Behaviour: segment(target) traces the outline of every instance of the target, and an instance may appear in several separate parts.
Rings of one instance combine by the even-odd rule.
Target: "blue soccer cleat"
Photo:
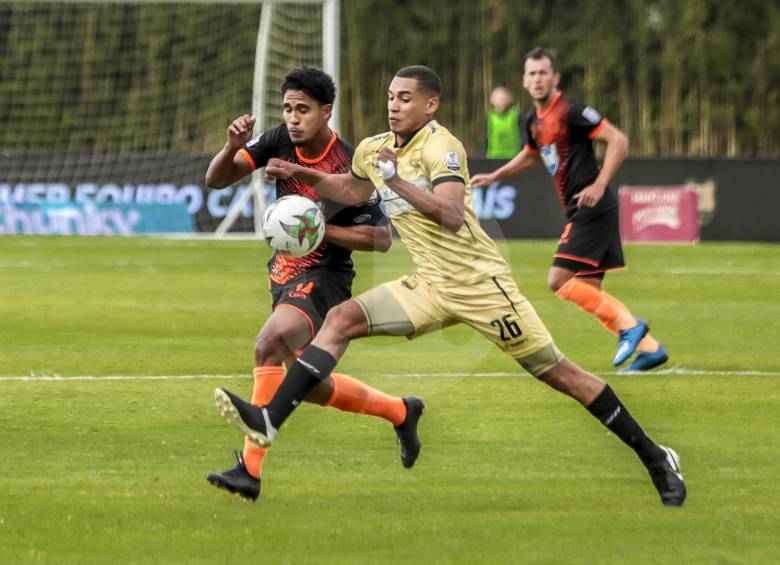
[[[649,327],[644,321],[637,319],[637,325],[631,328],[624,330],[620,330],[618,342],[618,348],[613,363],[614,366],[618,366],[625,362],[636,350],[639,343],[649,331]]]
[[[648,371],[663,364],[668,361],[668,356],[667,352],[663,346],[659,344],[659,347],[657,351],[650,353],[641,351],[629,366],[619,370],[620,373],[637,372]]]

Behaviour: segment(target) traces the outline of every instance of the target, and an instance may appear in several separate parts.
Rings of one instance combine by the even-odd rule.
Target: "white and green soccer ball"
[[[263,228],[266,240],[271,247],[282,254],[298,257],[302,257],[314,251],[321,243],[325,233],[325,219],[321,210],[315,202],[301,195],[284,195],[269,206],[264,215]]]

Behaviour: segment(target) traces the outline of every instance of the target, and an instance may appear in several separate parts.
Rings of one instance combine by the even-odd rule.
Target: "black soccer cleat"
[[[216,405],[225,419],[244,433],[252,442],[260,447],[264,447],[272,443],[277,433],[277,429],[270,422],[267,410],[263,407],[259,407],[245,401],[225,389],[217,388],[214,393]]]
[[[664,505],[669,506],[681,506],[685,501],[687,494],[686,486],[680,470],[679,457],[673,449],[661,445],[657,446],[665,452],[665,458],[657,462],[646,465],[653,483],[660,495]]]
[[[207,477],[207,481],[216,487],[238,495],[245,499],[255,501],[259,497],[261,488],[261,480],[251,475],[247,470],[243,460],[243,456],[236,450],[233,451],[237,461],[237,465],[232,469],[219,473],[210,473]]]
[[[407,409],[407,413],[405,421],[398,426],[394,427],[400,446],[400,456],[402,464],[405,468],[411,468],[414,464],[419,454],[421,448],[421,444],[417,432],[417,428],[418,422],[424,410],[425,406],[424,402],[419,397],[406,397],[402,399]]]

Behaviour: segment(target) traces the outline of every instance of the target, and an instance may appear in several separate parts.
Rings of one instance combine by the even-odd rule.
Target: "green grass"
[[[684,508],[663,508],[638,459],[574,402],[523,375],[512,361],[465,326],[409,342],[378,337],[353,344],[339,368],[390,393],[423,395],[428,407],[420,426],[425,448],[414,470],[402,470],[389,423],[306,405],[288,422],[266,461],[261,502],[251,505],[208,486],[204,474],[233,465],[228,450],[241,444],[240,435],[219,419],[211,398],[213,387],[226,385],[248,396],[254,337],[269,311],[263,266],[269,254],[261,243],[142,239],[2,237],[0,241],[0,369],[0,429],[0,562],[279,563],[776,563],[780,541],[780,416],[780,246],[770,245],[627,246],[630,269],[609,275],[605,287],[645,318],[670,351],[675,373],[619,377],[610,365],[615,341],[593,319],[554,297],[544,286],[554,242],[517,242],[500,246],[513,265],[515,277],[569,358],[606,378],[653,437],[679,450],[690,493]],[[410,271],[411,263],[401,244],[386,255],[359,254],[356,292]],[[26,375],[96,376],[98,380],[8,380]],[[100,376],[207,376],[174,380],[110,380]],[[518,377],[473,375],[516,372]]]

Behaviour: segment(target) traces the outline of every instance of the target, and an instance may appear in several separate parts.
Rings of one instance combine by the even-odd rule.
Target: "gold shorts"
[[[454,287],[436,286],[418,275],[407,276],[381,285],[354,298],[363,310],[368,322],[370,335],[403,335],[410,339],[458,323],[467,324],[515,358],[531,374],[539,376],[559,362],[563,357],[554,344],[551,336],[530,303],[518,290],[514,281],[509,275],[500,274],[472,284]]]

